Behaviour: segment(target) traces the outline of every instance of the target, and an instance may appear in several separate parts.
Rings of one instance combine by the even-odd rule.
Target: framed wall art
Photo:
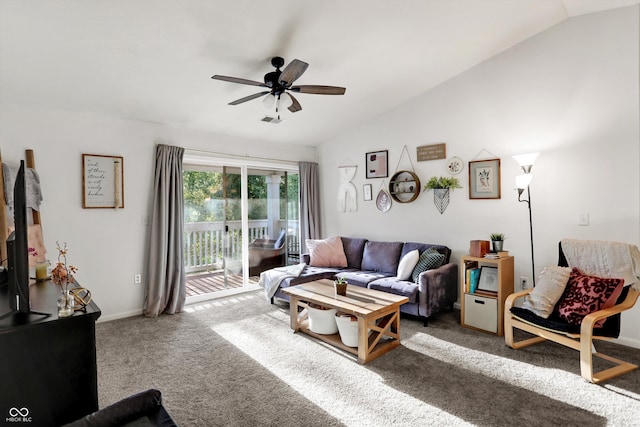
[[[366,179],[377,178],[383,178],[388,177],[388,150],[381,150],[383,151],[372,152],[366,153],[366,159],[365,163],[366,169]]]
[[[83,203],[83,208],[124,208],[124,169],[122,156],[111,156],[88,154],[82,154],[82,163]]]
[[[363,197],[364,201],[371,201],[372,199],[372,185],[370,184],[364,184],[363,187]]]
[[[472,161],[469,162],[469,199],[501,199],[500,158],[486,160]]]

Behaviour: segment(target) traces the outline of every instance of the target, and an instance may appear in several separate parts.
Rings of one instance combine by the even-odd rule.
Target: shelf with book
[[[503,335],[503,314],[505,298],[514,291],[514,258],[506,255],[496,259],[491,259],[468,256],[462,256],[461,261],[461,266],[463,273],[461,277],[461,289],[463,296],[461,303],[461,326],[501,335]]]

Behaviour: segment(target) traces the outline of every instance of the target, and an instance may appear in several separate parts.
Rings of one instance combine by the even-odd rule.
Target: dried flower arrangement
[[[77,272],[78,268],[72,265],[67,265],[67,255],[68,251],[66,241],[62,247],[58,241],[56,241],[56,245],[58,253],[58,261],[51,272],[51,276],[52,282],[61,286],[66,292],[68,284],[74,282],[73,274]]]

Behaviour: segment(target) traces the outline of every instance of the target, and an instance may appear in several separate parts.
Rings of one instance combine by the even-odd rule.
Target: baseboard
[[[102,315],[98,318],[97,323],[107,322],[110,321],[125,318],[137,316],[139,316],[143,314],[143,310],[141,309],[137,309],[139,310],[134,310],[127,312],[123,312],[115,314],[109,315]]]
[[[632,338],[624,337],[620,337],[614,341],[615,343],[623,345],[634,348],[640,349],[640,340]]]

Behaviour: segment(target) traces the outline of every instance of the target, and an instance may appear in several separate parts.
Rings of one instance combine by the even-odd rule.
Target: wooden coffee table
[[[348,285],[346,296],[336,295],[332,280],[319,280],[281,289],[290,296],[290,324],[294,332],[300,331],[356,355],[358,363],[364,364],[400,345],[400,306],[408,301],[408,298],[380,291],[373,290],[353,285]],[[317,304],[356,316],[358,323],[358,348],[346,346],[342,343],[339,334],[325,335],[315,333],[308,328],[308,317],[307,308],[309,303]]]

